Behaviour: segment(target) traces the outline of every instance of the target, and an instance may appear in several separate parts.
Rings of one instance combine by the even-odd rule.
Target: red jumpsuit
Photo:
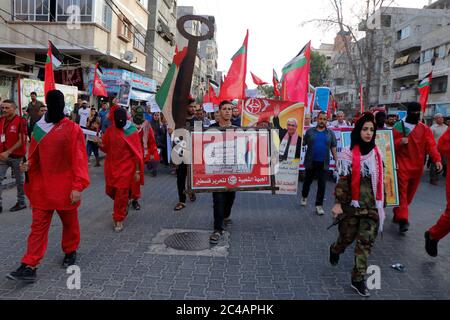
[[[160,157],[159,155],[153,130],[151,126],[149,126],[148,134],[147,147],[146,146],[147,152],[144,151],[144,130],[143,126],[139,129],[139,133],[141,144],[142,150],[144,157],[144,164],[150,161],[151,155],[155,161],[160,161]],[[136,200],[141,198],[140,182],[134,181],[132,187],[132,194],[131,199]]]
[[[433,240],[440,240],[446,236],[450,231],[450,175],[447,170],[446,185],[446,190],[447,206],[445,211],[440,218],[435,226],[434,226],[429,230],[430,236]],[[440,139],[438,145],[439,151],[448,159],[450,159],[450,127]]]
[[[126,211],[129,200],[131,196],[133,184],[135,183],[135,175],[136,171],[140,171],[140,177],[139,184],[144,185],[144,169],[142,148],[139,135],[135,126],[131,125],[128,129],[119,129],[113,125],[108,128],[103,136],[102,141],[103,145],[102,149],[106,154],[104,169],[106,184],[106,194],[114,200],[114,210],[113,217],[114,221],[124,221],[126,216]]]
[[[63,224],[62,247],[64,253],[68,254],[77,250],[80,240],[80,232],[78,218],[78,209],[80,202],[72,204],[70,197],[72,190],[81,192],[89,186],[88,164],[84,136],[79,126],[68,119],[63,119],[50,130],[45,136],[33,134],[30,145],[29,160],[30,167],[28,173],[29,181],[24,184],[25,193],[29,199],[32,210],[32,219],[31,232],[28,239],[27,251],[21,262],[35,268],[44,256],[48,241],[48,233],[54,211],[56,210]],[[35,125],[39,126],[39,122]]]
[[[426,154],[429,154],[433,162],[441,162],[441,158],[436,145],[431,129],[419,122],[407,137],[409,141],[407,145],[401,145],[401,141],[404,136],[402,132],[397,130],[397,126],[393,129],[395,149],[398,171],[398,182],[400,201],[399,207],[394,208],[394,218],[396,221],[409,219],[408,207],[412,201],[419,185],[423,174],[425,158]]]

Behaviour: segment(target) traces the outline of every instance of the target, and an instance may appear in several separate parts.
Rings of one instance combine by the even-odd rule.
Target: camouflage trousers
[[[368,267],[368,258],[378,233],[379,221],[378,211],[375,209],[361,209],[342,205],[345,216],[343,221],[339,224],[339,236],[337,240],[332,246],[331,251],[336,254],[340,254],[344,253],[345,249],[356,240],[356,244],[354,254],[355,263],[352,272],[352,281],[363,281]]]

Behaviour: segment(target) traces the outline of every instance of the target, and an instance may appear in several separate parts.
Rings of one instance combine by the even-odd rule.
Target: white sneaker
[[[307,204],[307,198],[302,198],[301,201],[301,206],[306,206]]]
[[[316,206],[316,211],[317,215],[320,215],[321,216],[325,214],[324,210],[322,206]]]

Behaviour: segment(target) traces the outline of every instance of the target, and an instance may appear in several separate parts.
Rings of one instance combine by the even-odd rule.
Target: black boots
[[[409,224],[408,221],[403,219],[404,220],[400,220],[398,221],[399,227],[399,232],[401,233],[405,233],[407,232],[409,228]]]
[[[331,245],[329,249],[329,260],[331,265],[333,266],[337,266],[338,264],[340,255],[332,252],[332,246],[334,245]]]
[[[76,251],[73,252],[69,254],[65,254],[65,256],[62,265],[63,268],[66,268],[70,266],[75,265],[76,261]]]
[[[438,240],[434,240],[430,238],[429,232],[427,231],[424,236],[425,236],[425,249],[429,256],[430,255],[432,257],[437,257],[438,253]]]
[[[366,284],[364,280],[363,281],[359,281],[357,282],[352,280],[351,286],[360,296],[365,297],[369,297],[370,295],[370,294],[366,286]]]
[[[6,276],[8,279],[18,281],[22,281],[26,283],[34,283],[36,279],[36,270],[38,269],[25,265],[27,264],[21,264],[21,265],[17,270],[10,273]]]

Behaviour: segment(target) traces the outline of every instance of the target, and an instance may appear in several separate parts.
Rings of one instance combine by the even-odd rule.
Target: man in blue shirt
[[[108,103],[106,102],[102,102],[101,109],[99,112],[99,114],[101,121],[101,131],[103,134],[106,130],[111,124],[108,118],[109,111],[108,108]]]
[[[336,162],[337,156],[336,150],[337,144],[334,132],[327,128],[327,117],[325,112],[319,112],[317,119],[317,126],[309,129],[305,134],[303,145],[308,147],[307,150],[304,163],[305,167],[305,177],[303,185],[301,205],[306,207],[310,187],[316,175],[318,179],[318,191],[316,197],[316,211],[318,215],[324,215],[323,202],[325,193],[327,173],[329,169],[330,150]]]

